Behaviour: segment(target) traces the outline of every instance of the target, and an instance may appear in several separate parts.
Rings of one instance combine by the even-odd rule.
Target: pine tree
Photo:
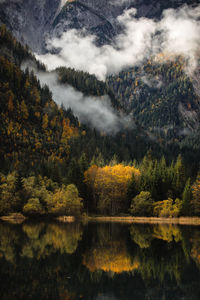
[[[128,183],[127,194],[127,198],[129,205],[128,205],[130,208],[131,201],[139,192],[139,187],[138,189],[139,184],[134,175],[133,173],[132,178],[129,184]]]
[[[172,183],[175,194],[175,197],[181,197],[185,184],[186,181],[185,168],[183,164],[181,155],[179,155],[175,164],[174,168],[174,172],[173,181]]]
[[[191,214],[191,207],[192,193],[191,182],[190,178],[189,178],[186,183],[182,196],[183,203],[182,205],[181,214],[187,216]]]

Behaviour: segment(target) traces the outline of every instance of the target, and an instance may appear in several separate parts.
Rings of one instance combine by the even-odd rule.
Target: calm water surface
[[[26,223],[19,225],[12,225],[0,222],[0,299],[35,299],[53,299],[70,300],[81,299],[94,300],[165,299],[200,299],[200,228],[186,226],[180,227],[172,225],[131,225],[107,223],[103,224],[91,223],[87,225],[78,224],[42,223]]]

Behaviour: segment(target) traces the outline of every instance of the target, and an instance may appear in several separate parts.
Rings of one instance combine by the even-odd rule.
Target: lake
[[[55,299],[67,300],[82,299],[93,300],[166,299],[200,299],[200,227],[167,225],[155,225],[100,223],[90,223],[85,225],[77,223],[65,223],[27,222],[17,225],[0,222],[0,299],[35,299]]]

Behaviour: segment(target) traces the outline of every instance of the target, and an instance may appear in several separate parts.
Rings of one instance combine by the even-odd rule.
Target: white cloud
[[[135,9],[131,9],[118,18],[119,22],[125,26],[123,34],[118,35],[113,45],[106,45],[98,48],[95,44],[95,36],[89,35],[85,35],[83,31],[81,32],[74,29],[63,33],[62,38],[54,38],[48,41],[48,49],[49,51],[56,47],[60,49],[59,55],[49,54],[51,53],[37,57],[41,60],[51,69],[53,69],[58,66],[74,67],[74,68],[83,70],[96,75],[99,79],[104,79],[107,74],[114,73],[124,68],[142,61],[147,56],[151,50],[150,48],[152,36],[155,32],[156,26],[152,20],[144,19],[140,19],[138,20],[132,17],[136,13]]]
[[[125,68],[139,64],[145,59],[160,52],[171,54],[180,54],[189,59],[189,65],[195,67],[197,50],[199,49],[200,25],[199,16],[200,18],[200,6],[193,8],[186,6],[176,10],[170,9],[165,11],[163,17],[160,21],[156,21],[145,18],[135,18],[136,9],[130,9],[126,11],[122,15],[118,17],[118,21],[124,29],[122,33],[117,36],[112,45],[105,45],[98,48],[95,44],[95,36],[88,35],[83,31],[79,31],[74,29],[66,32],[59,38],[53,38],[48,41],[48,50],[59,49],[59,54],[49,54],[38,56],[51,70],[59,66],[71,67],[94,74],[100,79],[104,79],[109,74],[118,72]]]
[[[182,55],[189,59],[189,65],[193,70],[196,66],[197,60],[197,53],[200,49],[200,19],[199,21],[200,13],[200,5],[195,8],[190,8],[185,6],[178,10],[169,9],[165,11],[163,15],[164,17],[158,25],[158,29],[162,31],[162,39],[161,48],[163,51],[177,55]]]
[[[119,113],[115,111],[110,102],[109,96],[105,95],[101,97],[86,97],[80,92],[74,89],[72,86],[59,84],[57,78],[57,74],[53,72],[49,73],[38,73],[34,70],[42,85],[47,84],[52,92],[53,94],[53,98],[59,105],[63,104],[66,109],[71,108],[75,116],[77,116],[81,123],[87,124],[100,131],[103,131],[109,134],[115,134],[125,126],[128,127],[133,127],[134,125],[133,121],[127,116],[119,115]],[[33,69],[33,66],[29,65],[29,68]],[[23,65],[25,69],[28,65]]]

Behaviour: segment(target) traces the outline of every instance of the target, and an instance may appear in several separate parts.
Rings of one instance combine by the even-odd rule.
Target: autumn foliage
[[[115,273],[130,272],[139,268],[139,262],[136,258],[132,262],[131,258],[128,253],[124,243],[121,241],[113,241],[112,243],[101,248],[99,246],[98,248],[94,247],[88,252],[83,256],[83,264],[91,271],[89,272],[94,272],[98,270],[102,270],[105,272],[111,272]]]
[[[99,270],[106,272],[110,272],[114,273],[119,274],[123,272],[130,272],[139,268],[140,264],[137,256],[131,257],[131,256],[127,248],[126,242],[123,237],[119,237],[119,233],[117,229],[115,232],[109,231],[109,228],[105,226],[98,226],[97,229],[95,238],[92,242],[92,246],[88,249],[87,249],[83,255],[83,259],[82,263],[91,271],[89,272],[95,272]]]
[[[119,212],[126,208],[127,203],[124,203],[126,198],[127,193],[128,185],[131,180],[133,176],[138,180],[140,176],[140,171],[132,166],[125,166],[121,164],[118,164],[113,166],[106,166],[102,168],[98,167],[95,165],[91,166],[84,174],[85,178],[85,182],[92,191],[94,197],[97,201],[98,210],[102,213],[109,213],[114,214]]]

